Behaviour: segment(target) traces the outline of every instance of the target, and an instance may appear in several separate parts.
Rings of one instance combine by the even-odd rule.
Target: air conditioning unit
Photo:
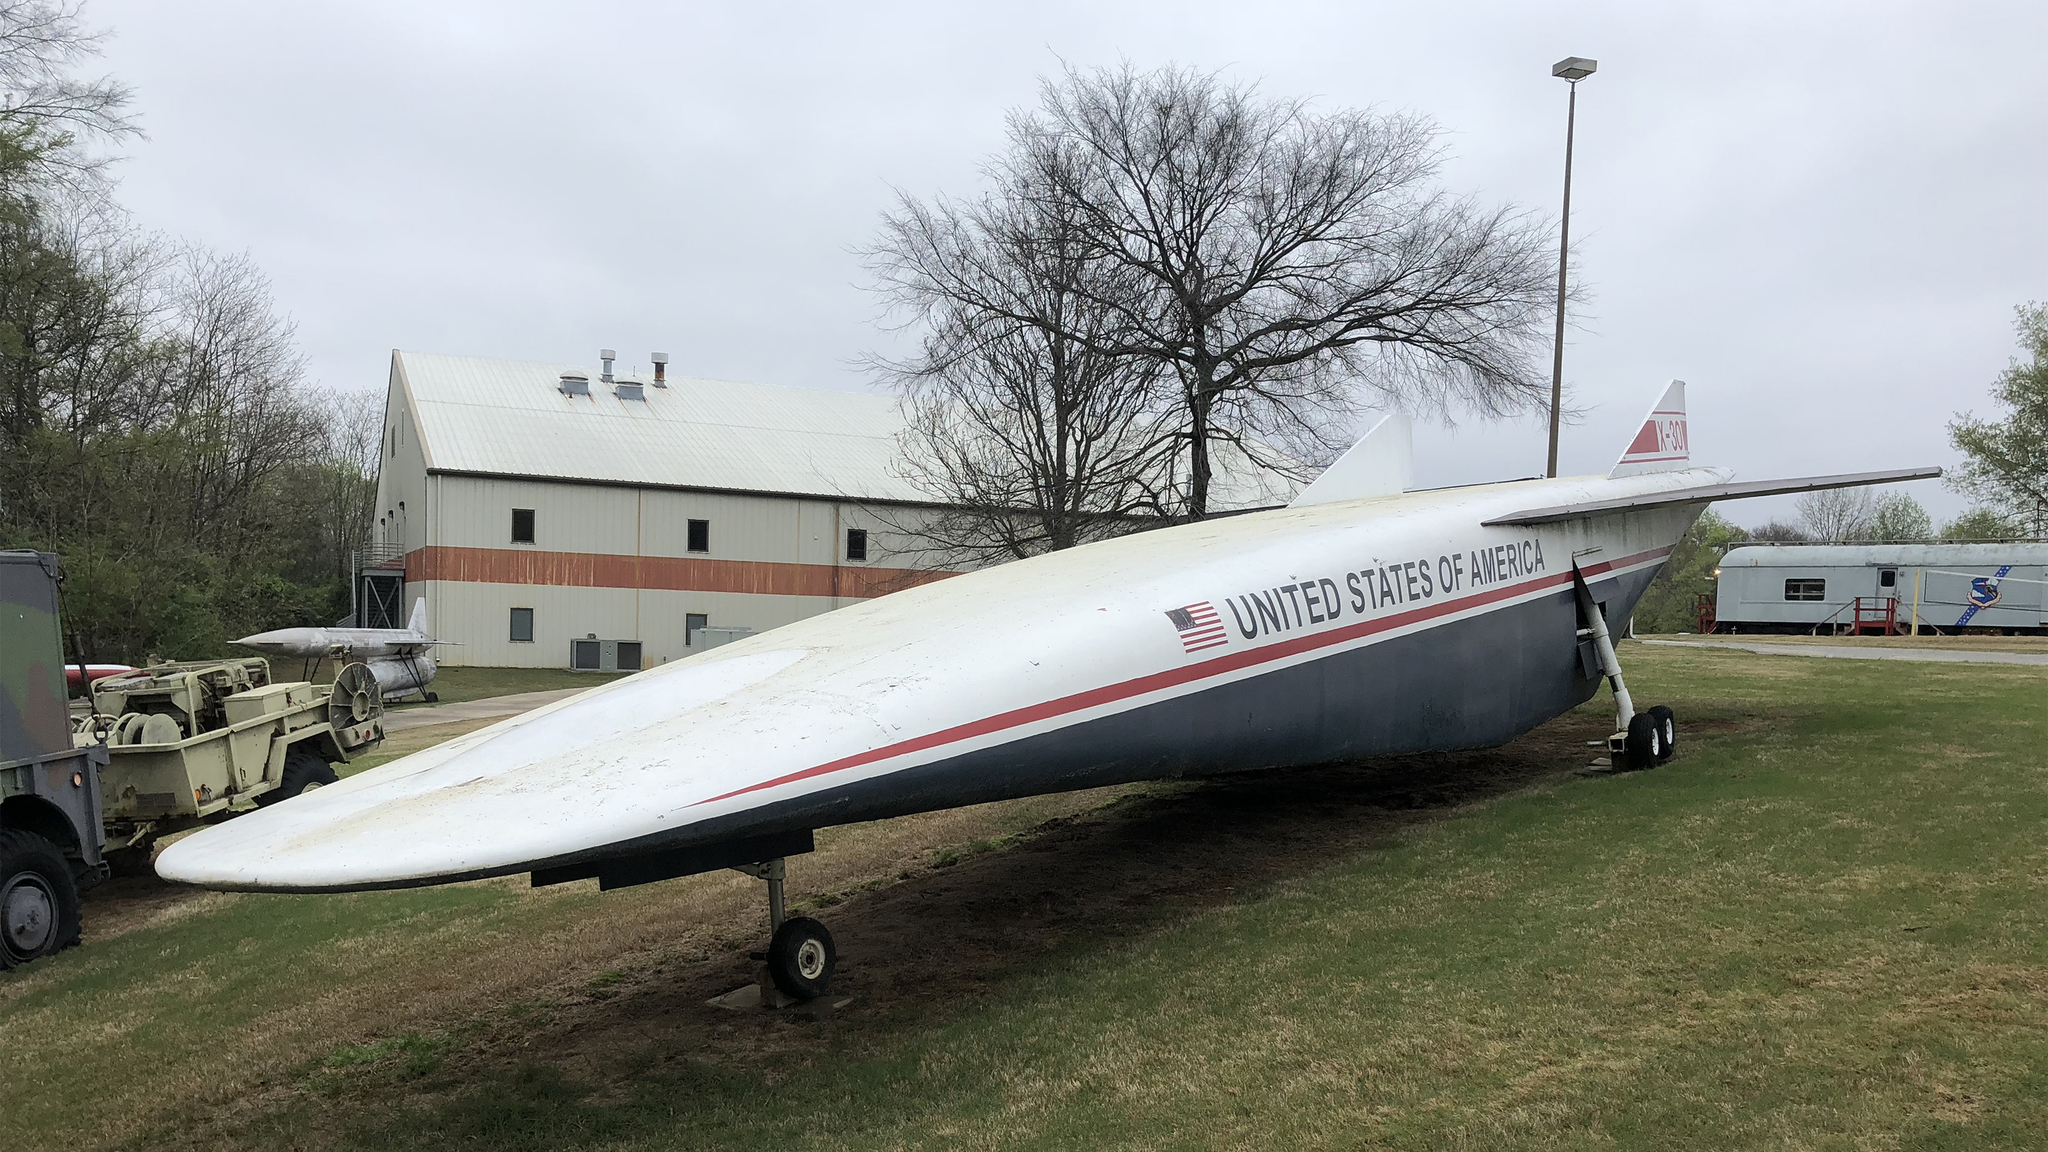
[[[587,639],[572,639],[569,668],[573,671],[606,672],[637,672],[643,669],[643,647],[640,641]]]
[[[755,629],[742,626],[718,627],[707,626],[694,629],[691,634],[692,651],[701,651],[719,646],[754,635]]]

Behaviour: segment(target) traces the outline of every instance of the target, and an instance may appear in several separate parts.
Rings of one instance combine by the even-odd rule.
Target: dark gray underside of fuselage
[[[1497,746],[1591,698],[1600,683],[1583,675],[1576,637],[1579,618],[1570,586],[1549,595],[1070,726],[689,825],[684,829],[536,863],[533,868],[612,859],[777,832],[825,827],[998,800],[1167,777],[1224,773],[1426,751]],[[1592,592],[1618,631],[1657,570],[1653,568],[1592,582]]]

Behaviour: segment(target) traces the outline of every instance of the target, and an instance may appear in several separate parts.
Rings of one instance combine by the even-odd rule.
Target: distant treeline
[[[66,572],[63,609],[87,659],[189,658],[222,653],[228,640],[263,628],[333,621],[348,612],[347,560],[371,514],[377,453],[376,397],[324,395],[306,387],[291,323],[275,311],[266,280],[246,257],[218,255],[139,233],[113,201],[102,154],[90,148],[136,132],[123,111],[129,94],[114,82],[73,80],[70,70],[96,46],[67,6],[27,4],[7,9],[0,44],[0,462],[0,548],[39,548],[61,554]]]

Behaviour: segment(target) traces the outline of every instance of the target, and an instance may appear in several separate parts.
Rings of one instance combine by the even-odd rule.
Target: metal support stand
[[[780,929],[786,918],[784,892],[786,873],[785,859],[780,857],[749,865],[734,866],[733,870],[767,881],[768,889],[771,934]]]

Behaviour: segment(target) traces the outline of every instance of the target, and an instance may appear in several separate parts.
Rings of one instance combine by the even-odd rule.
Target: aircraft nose
[[[270,631],[249,636],[233,641],[236,645],[250,648],[260,651],[278,651],[287,639],[283,631]]]

